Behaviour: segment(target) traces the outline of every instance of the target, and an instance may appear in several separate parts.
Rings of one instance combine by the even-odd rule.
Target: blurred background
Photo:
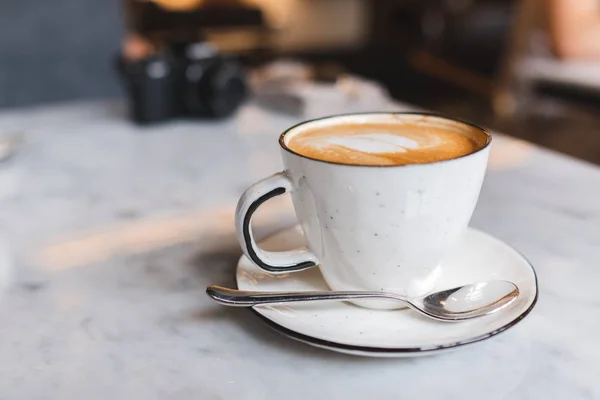
[[[133,63],[165,48],[165,43],[176,43],[190,38],[210,44],[222,54],[235,56],[246,70],[256,70],[279,60],[291,60],[309,69],[312,79],[331,81],[344,74],[351,74],[380,82],[396,100],[466,119],[600,165],[600,134],[598,113],[600,92],[600,45],[591,44],[600,36],[600,4],[594,0],[359,0],[56,0],[3,0],[0,8],[0,108],[7,109],[79,100],[126,97],[131,88],[123,83],[118,60]]]

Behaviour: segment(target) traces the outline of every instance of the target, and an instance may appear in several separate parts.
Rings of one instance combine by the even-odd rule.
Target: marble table
[[[206,284],[233,285],[234,267],[240,254],[233,230],[232,213],[237,197],[250,183],[281,168],[276,138],[281,131],[301,118],[272,113],[249,103],[233,119],[221,122],[175,122],[143,129],[128,123],[120,102],[88,102],[0,113],[0,132],[24,131],[25,137],[17,156],[0,166],[0,231],[13,256],[12,284],[0,295],[0,399],[359,399],[364,398],[393,399],[599,399],[600,395],[600,168],[497,134],[489,169],[472,225],[501,238],[522,251],[537,268],[541,293],[537,307],[521,324],[490,340],[449,353],[417,359],[370,359],[337,354],[295,342],[269,330],[247,310],[225,308],[211,302],[204,294]],[[303,119],[339,112],[407,109],[378,95],[349,99],[328,87],[308,86],[298,89],[311,101]],[[257,215],[258,232],[265,236],[294,222],[289,200],[281,199]]]

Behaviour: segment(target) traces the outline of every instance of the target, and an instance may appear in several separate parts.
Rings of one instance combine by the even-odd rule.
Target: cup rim
[[[335,165],[350,167],[387,168],[403,168],[439,164],[461,159],[474,155],[488,148],[492,141],[492,134],[486,129],[473,123],[457,118],[433,112],[361,112],[357,113],[350,113],[330,115],[325,117],[315,118],[301,122],[285,130],[279,137],[278,141],[281,148],[292,154],[310,160]],[[438,118],[460,123],[474,128],[480,131],[486,137],[486,141],[483,146],[472,152],[453,158],[442,160],[416,164],[384,165],[376,165],[335,162],[307,156],[299,153],[293,150],[286,145],[285,140],[286,135],[297,128],[313,122],[352,116],[368,116],[370,115],[415,115]]]

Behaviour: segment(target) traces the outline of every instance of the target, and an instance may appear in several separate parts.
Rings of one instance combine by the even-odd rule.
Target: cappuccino
[[[485,146],[486,138],[477,127],[453,121],[443,120],[438,117],[428,116],[413,117],[406,115],[396,121],[357,121],[339,122],[335,124],[316,124],[312,127],[297,131],[285,138],[285,145],[291,150],[306,157],[335,163],[359,165],[394,165],[421,164],[453,159],[472,153]]]
[[[239,242],[245,255],[260,268],[272,274],[294,272],[317,266],[329,287],[335,291],[385,291],[404,294],[409,297],[421,296],[434,290],[443,269],[442,260],[459,241],[466,229],[478,197],[485,172],[492,138],[486,130],[467,123],[430,114],[380,112],[334,116],[300,123],[279,135],[284,170],[261,180],[244,192],[234,213]],[[283,252],[266,252],[259,248],[251,230],[251,217],[268,199],[290,193],[307,246]],[[374,303],[369,301],[353,300],[358,305],[377,308],[396,308],[399,303]]]

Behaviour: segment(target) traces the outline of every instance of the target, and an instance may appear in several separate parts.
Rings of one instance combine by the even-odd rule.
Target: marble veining
[[[143,130],[125,121],[120,103],[93,102],[11,111],[0,114],[0,128],[24,130],[26,137],[18,156],[0,167],[0,232],[8,242],[14,258],[13,284],[0,295],[0,399],[274,399],[339,398],[422,399],[600,399],[599,293],[600,271],[600,168],[495,134],[490,166],[472,225],[503,239],[524,253],[536,267],[540,286],[539,304],[525,321],[499,337],[460,351],[422,359],[383,360],[351,357],[309,347],[273,333],[247,310],[225,308],[210,302],[203,292],[207,284],[233,285],[235,263],[240,254],[233,228],[233,209],[238,196],[248,184],[281,168],[276,138],[280,132],[299,120],[271,113],[249,103],[234,119],[214,123],[175,122]],[[305,118],[341,112],[407,109],[378,96],[349,101],[326,86],[307,86],[297,89],[311,100]],[[257,233],[262,237],[294,222],[289,200],[279,199],[257,215]]]

